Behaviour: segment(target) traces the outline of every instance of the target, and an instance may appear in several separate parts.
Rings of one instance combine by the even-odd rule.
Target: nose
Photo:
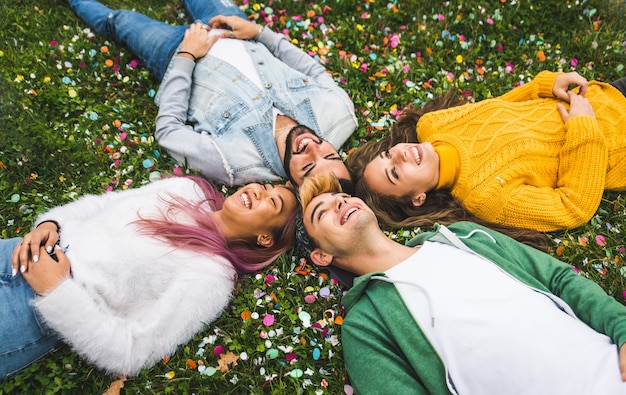
[[[347,203],[347,197],[344,195],[337,194],[335,198],[335,207],[336,211],[337,211],[341,210],[342,206],[346,203]]]

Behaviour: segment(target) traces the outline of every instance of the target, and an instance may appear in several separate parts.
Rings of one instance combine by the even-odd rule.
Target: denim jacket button
[[[309,83],[308,79],[304,79],[303,82],[305,85],[308,85],[308,81]]]
[[[265,63],[264,60],[260,60],[259,59],[258,64],[263,65]]]
[[[272,87],[272,84],[268,82],[269,83],[265,83],[265,88],[269,89],[270,88]]]
[[[223,116],[228,119],[230,119],[231,116],[229,112],[225,112]]]

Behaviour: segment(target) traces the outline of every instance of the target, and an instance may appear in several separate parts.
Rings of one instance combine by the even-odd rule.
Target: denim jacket
[[[317,135],[330,142],[335,148],[339,148],[355,129],[357,124],[353,104],[345,91],[336,85],[332,77],[321,64],[290,43],[283,35],[264,29],[258,41],[252,40],[243,42],[256,68],[262,83],[262,90],[237,69],[224,61],[208,55],[195,65],[191,60],[173,56],[155,101],[160,105],[155,134],[159,144],[180,162],[200,171],[207,178],[232,186],[252,182],[273,181],[287,177],[274,140],[273,107],[314,130]]]

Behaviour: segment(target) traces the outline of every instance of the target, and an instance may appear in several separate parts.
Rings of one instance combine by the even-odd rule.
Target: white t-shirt
[[[414,285],[396,283],[397,289],[423,331],[439,353],[459,394],[626,394],[626,384],[622,383],[618,362],[618,348],[607,336],[597,332],[578,319],[565,313],[547,296],[530,288],[481,257],[442,243],[427,242],[418,252],[386,273],[391,280],[410,282]]]

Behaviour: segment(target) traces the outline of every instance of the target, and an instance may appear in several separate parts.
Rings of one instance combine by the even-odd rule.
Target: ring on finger
[[[233,32],[231,31],[229,35],[230,38],[235,38],[235,36]]]

